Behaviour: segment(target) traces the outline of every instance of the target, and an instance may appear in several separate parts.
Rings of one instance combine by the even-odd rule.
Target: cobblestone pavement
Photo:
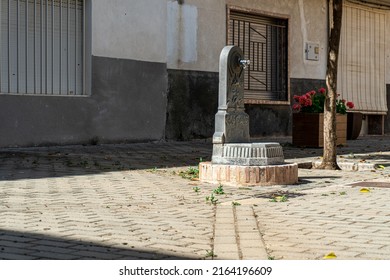
[[[330,252],[334,252],[338,259],[390,259],[390,144],[390,137],[362,137],[339,149],[339,162],[377,166],[363,171],[330,171],[299,168],[299,184],[289,186],[255,187],[246,188],[212,185],[188,179],[200,160],[210,160],[212,146],[209,141],[175,142],[165,142],[137,144],[0,149],[0,259],[321,259]],[[271,139],[283,144],[286,161],[304,163],[318,160],[322,149],[303,149],[292,147],[289,138]]]

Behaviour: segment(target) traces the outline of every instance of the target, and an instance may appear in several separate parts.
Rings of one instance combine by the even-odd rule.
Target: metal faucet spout
[[[240,65],[244,68],[242,69],[246,69],[250,64],[250,60],[242,59],[240,59],[239,61]]]

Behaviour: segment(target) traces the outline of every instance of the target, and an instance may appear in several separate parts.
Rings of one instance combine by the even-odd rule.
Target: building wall
[[[91,50],[90,57],[91,70],[87,77],[91,82],[90,96],[31,96],[0,94],[0,146],[27,146],[61,144],[158,140],[164,138],[165,129],[167,80],[166,53],[166,2],[158,0],[119,0],[115,1],[89,0],[91,17],[86,19],[90,25]]]
[[[94,56],[115,58],[151,62],[166,63],[167,6],[166,1],[156,0],[117,0],[113,1],[99,0],[92,0],[92,53]]]
[[[156,0],[119,0],[113,1],[87,0],[90,8],[86,20],[89,24],[88,43],[90,66],[87,78],[91,85],[89,95],[76,97],[66,96],[25,96],[0,94],[0,146],[21,146],[84,143],[101,143],[158,140],[163,138],[184,140],[194,138],[211,137],[214,131],[214,116],[217,111],[219,54],[226,43],[226,5],[248,9],[270,15],[281,15],[289,18],[289,60],[290,96],[309,90],[312,86],[323,85],[326,69],[327,29],[326,24],[326,0]],[[250,134],[255,136],[291,135],[291,103],[284,104],[247,104],[246,109],[250,117]],[[305,59],[305,45],[309,42],[320,44],[320,54],[318,62]],[[386,81],[390,84],[390,75],[386,75]],[[386,68],[390,67],[388,59]]]
[[[226,5],[250,9],[270,15],[275,14],[289,17],[290,31],[289,45],[290,59],[290,77],[295,78],[321,79],[325,78],[326,66],[327,31],[326,23],[326,0],[295,0],[289,1],[275,0],[186,0],[181,4],[174,0],[169,0],[167,4],[168,14],[168,46],[167,65],[169,69],[178,69],[200,71],[218,72],[219,55],[222,49],[226,44]],[[190,29],[196,29],[196,37],[191,42],[191,51],[196,52],[196,59],[189,60],[184,57],[185,39],[183,33]],[[320,61],[309,61],[305,59],[304,47],[307,42],[320,43]],[[192,16],[194,19],[186,24],[181,18]]]
[[[326,0],[296,0],[290,1],[276,0],[185,0],[183,4],[179,4],[178,1],[167,1],[168,32],[167,61],[167,67],[176,71],[168,71],[169,80],[167,130],[166,137],[171,138],[188,139],[194,137],[211,137],[214,127],[214,116],[217,111],[218,89],[216,85],[218,78],[219,56],[222,49],[226,44],[226,5],[249,9],[269,15],[281,15],[289,18],[289,75],[291,79],[292,93],[301,93],[295,85],[303,83],[308,80],[324,80],[326,71],[327,30],[326,25],[327,9]],[[290,102],[285,104],[247,104],[246,109],[250,117],[250,133],[252,137],[291,135],[291,115]],[[320,47],[320,57],[318,61],[306,61],[305,48],[307,42],[317,43]],[[184,76],[188,81],[197,80],[197,86],[185,92],[182,86]],[[192,56],[186,55],[183,50],[186,40],[190,40],[192,44],[189,51]],[[197,98],[208,99],[208,103],[202,102],[204,110],[200,111],[196,103]],[[211,78],[198,80],[206,71]],[[183,17],[191,17],[192,21],[186,22],[179,19]],[[180,30],[189,35],[195,38],[184,38]],[[187,123],[198,123],[196,131],[192,125],[183,125]],[[200,113],[204,120],[203,124],[198,122]],[[181,87],[181,91],[175,91]]]

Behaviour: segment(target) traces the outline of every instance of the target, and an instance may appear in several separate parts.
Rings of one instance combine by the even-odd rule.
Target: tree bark
[[[317,168],[322,169],[340,169],[337,163],[337,159],[336,142],[337,138],[336,133],[336,110],[337,88],[337,71],[339,48],[341,30],[343,6],[343,0],[328,0],[329,12],[329,25],[330,31],[328,43],[328,55],[326,79],[327,93],[325,100],[324,111],[324,140],[323,159],[321,165]]]

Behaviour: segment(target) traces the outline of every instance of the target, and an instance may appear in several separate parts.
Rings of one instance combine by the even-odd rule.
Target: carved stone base
[[[199,164],[199,177],[200,181],[218,184],[217,183],[238,186],[263,186],[296,184],[298,181],[298,165],[295,163],[291,164],[287,164],[264,166],[248,166],[230,165],[214,164],[210,162],[204,162]]]
[[[233,144],[214,144],[213,149],[212,164],[227,164],[231,165],[254,166],[264,166],[271,165],[280,164],[284,163],[284,159],[283,150],[279,143],[237,143]]]

